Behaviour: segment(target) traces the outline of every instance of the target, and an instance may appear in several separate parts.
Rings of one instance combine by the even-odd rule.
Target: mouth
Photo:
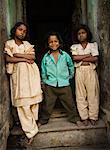
[[[19,38],[24,38],[24,35],[20,35]]]

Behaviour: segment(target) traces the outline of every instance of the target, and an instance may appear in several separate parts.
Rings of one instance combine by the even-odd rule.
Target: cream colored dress
[[[82,65],[82,61],[78,62],[75,62],[76,71],[75,75],[76,93],[76,98],[77,106],[80,116],[82,120],[89,119],[97,120],[98,119],[99,107],[99,83],[97,74],[96,69],[97,63],[89,63],[89,65],[85,66]],[[98,46],[96,42],[92,43],[88,43],[85,49],[80,45],[82,44],[75,44],[71,46],[71,49],[72,55],[80,55],[91,54],[93,56],[97,56],[99,55],[98,50]]]
[[[7,72],[10,73],[11,84],[12,104],[17,107],[20,106],[24,106],[38,103],[42,101],[42,92],[40,82],[40,77],[39,70],[36,64],[36,63],[31,64],[24,62],[21,62],[17,63],[11,63],[7,64]],[[16,44],[14,40],[10,40],[6,42],[5,47],[5,54],[6,52],[9,56],[13,57],[14,52],[15,53],[28,54],[32,54],[33,52],[33,47],[29,42],[25,41],[22,42],[24,43],[19,46]]]
[[[28,138],[30,138],[34,136],[38,132],[38,128],[36,122],[36,121],[38,118],[38,114],[39,102],[43,101],[42,100],[42,93],[40,81],[40,75],[39,70],[36,64],[37,63],[30,64],[26,62],[20,62],[18,63],[10,63],[6,64],[6,69],[8,74],[9,73],[10,74],[10,78],[11,94],[12,105],[16,107],[17,107],[18,114],[22,127],[23,130]],[[34,53],[33,46],[29,42],[25,41],[19,46],[16,44],[14,40],[10,40],[5,43],[5,48],[4,52],[12,58],[14,53],[28,54],[32,54]]]

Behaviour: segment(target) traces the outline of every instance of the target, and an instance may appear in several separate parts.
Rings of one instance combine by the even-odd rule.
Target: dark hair
[[[80,29],[84,29],[87,33],[87,41],[90,42],[91,42],[92,38],[92,34],[88,26],[83,24],[82,24],[77,28],[75,36],[75,42],[79,43],[80,41],[78,39],[78,32]]]
[[[25,38],[26,40],[28,32],[28,27],[25,23],[21,22],[17,22],[11,30],[10,32],[10,36],[13,40],[14,39],[16,30],[19,26],[23,25],[26,26],[27,30]]]
[[[48,41],[50,37],[51,36],[56,36],[57,37],[59,41],[60,47],[61,49],[63,46],[63,41],[59,33],[54,31],[52,31],[48,32],[48,34],[46,35],[45,42],[45,47],[47,50],[49,43],[48,45]]]

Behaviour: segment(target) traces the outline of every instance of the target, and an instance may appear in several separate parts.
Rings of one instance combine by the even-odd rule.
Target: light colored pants
[[[99,86],[98,77],[96,71],[91,68],[91,66],[81,66],[77,68],[76,69],[75,79],[76,87],[76,96],[77,106],[80,116],[82,120],[89,119],[97,120],[98,119],[99,107]]]
[[[18,114],[21,124],[23,130],[28,138],[32,138],[34,136],[38,133],[38,127],[36,123],[36,120],[38,120],[38,110],[39,104],[35,104],[30,106],[25,106],[17,107]]]

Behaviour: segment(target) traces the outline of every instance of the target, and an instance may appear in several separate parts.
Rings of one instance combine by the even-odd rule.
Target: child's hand
[[[89,57],[91,56],[91,54],[87,54],[84,56]]]
[[[34,62],[34,60],[30,60],[30,64],[33,64]]]
[[[34,63],[34,60],[25,59],[27,63],[32,64]]]
[[[44,92],[45,89],[45,85],[42,81],[41,83],[41,87]]]
[[[18,57],[18,54],[16,53],[12,55],[15,57]]]

